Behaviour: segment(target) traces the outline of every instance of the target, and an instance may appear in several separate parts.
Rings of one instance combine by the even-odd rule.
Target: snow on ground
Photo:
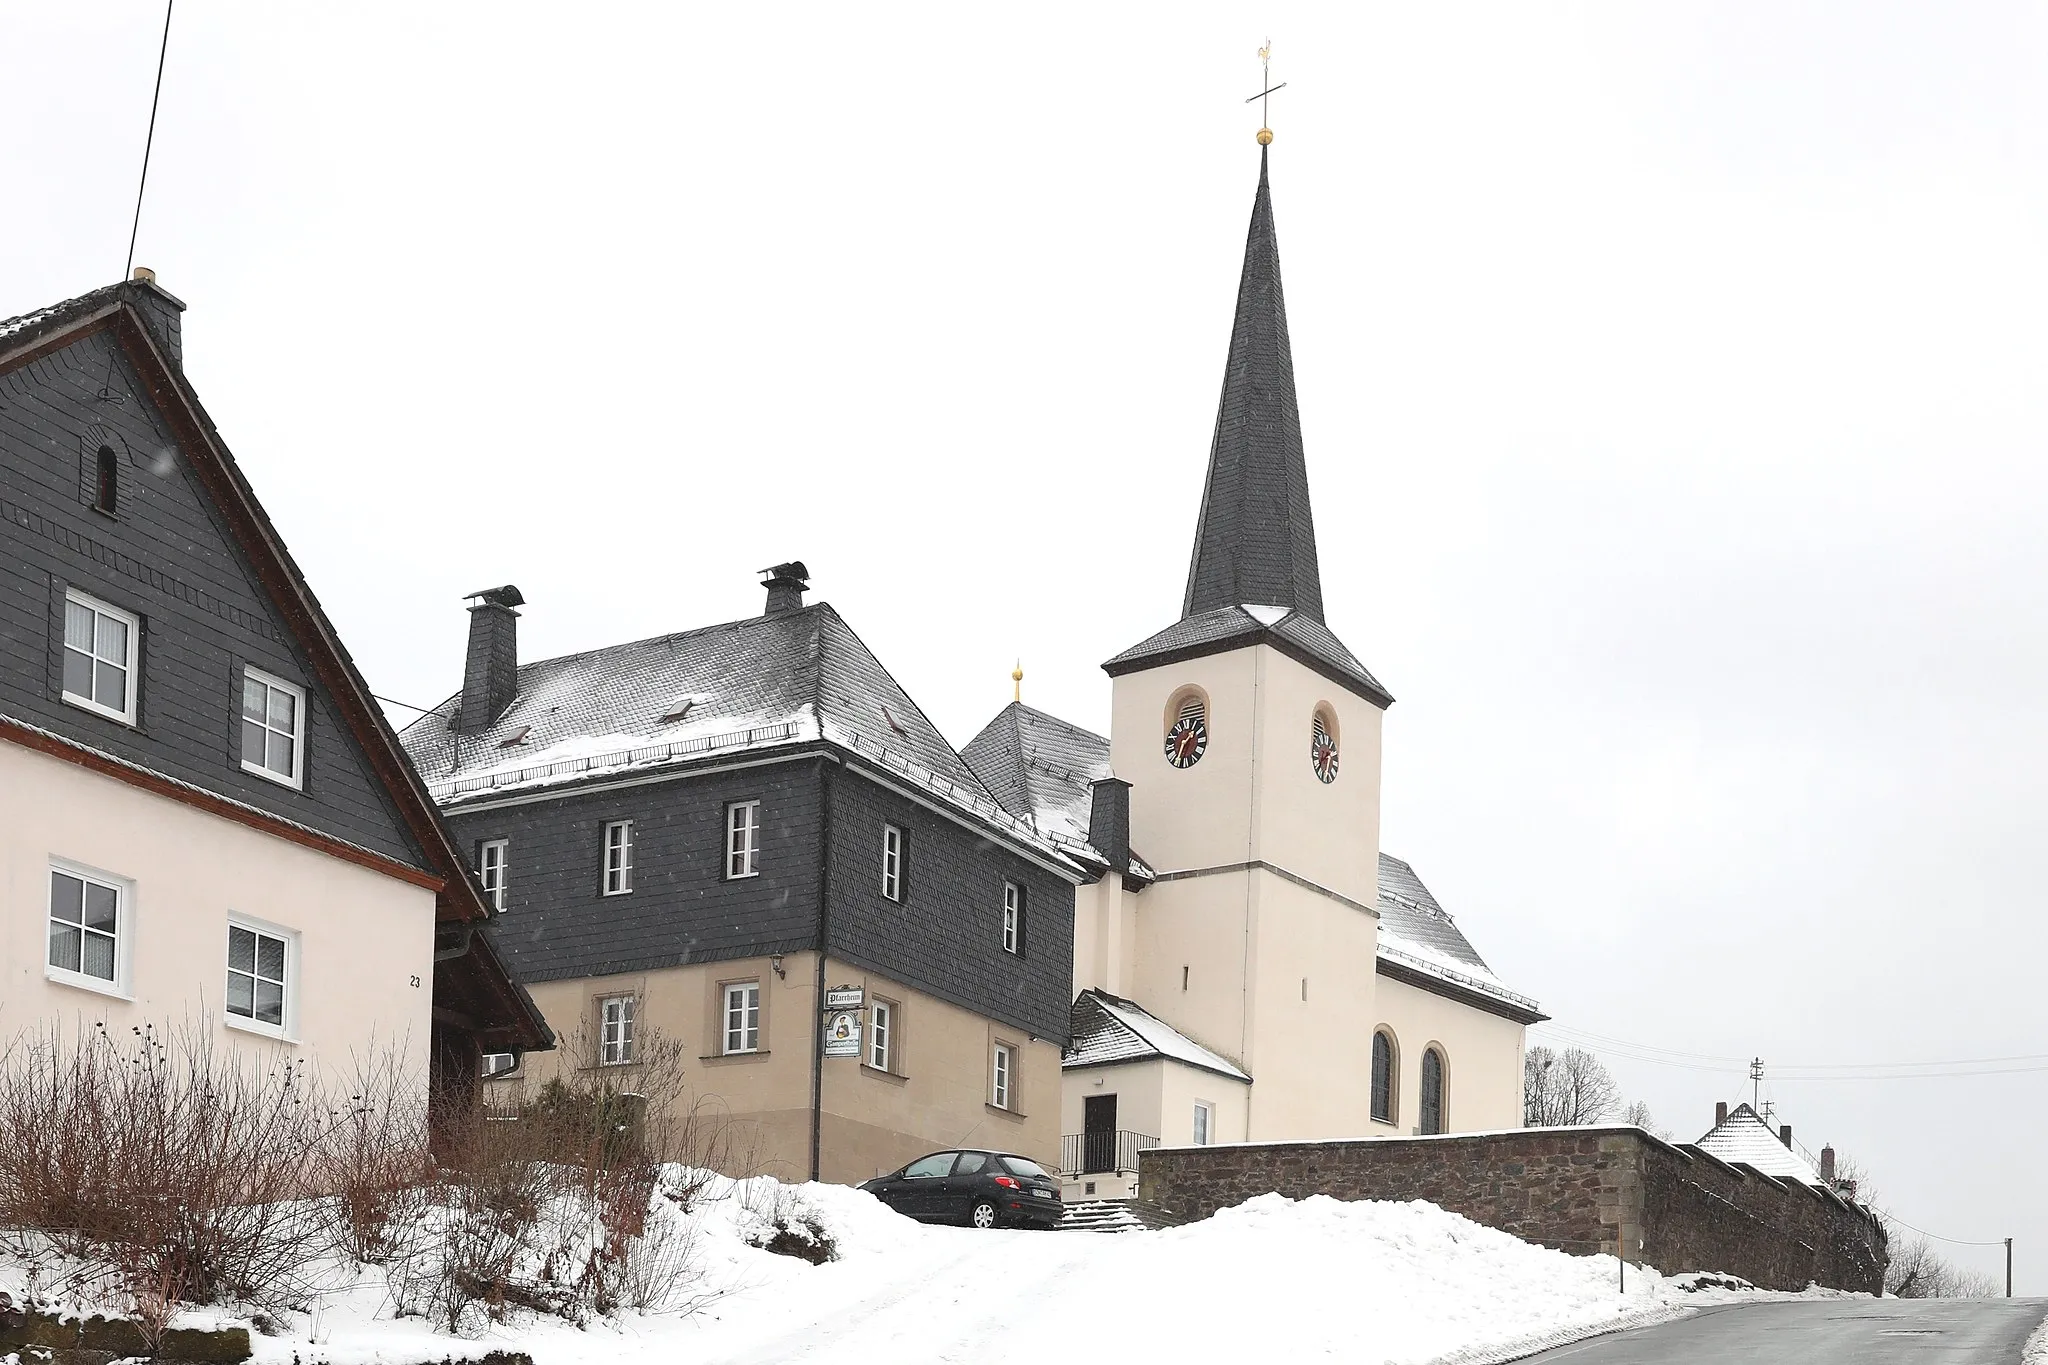
[[[1092,1356],[1140,1363],[1258,1352],[1263,1358],[1340,1360],[1358,1365],[1497,1362],[1539,1347],[1673,1315],[1706,1303],[1765,1297],[1716,1288],[1687,1292],[1685,1280],[1631,1267],[1623,1294],[1612,1257],[1575,1257],[1533,1246],[1425,1203],[1346,1202],[1265,1195],[1186,1228],[1114,1236],[921,1226],[844,1186],[786,1186],[761,1178],[732,1185],[675,1221],[689,1241],[696,1278],[685,1297],[692,1311],[600,1321],[585,1328],[529,1314],[466,1340],[438,1334],[418,1319],[396,1319],[376,1268],[291,1321],[289,1337],[256,1337],[259,1362],[352,1365],[470,1356],[493,1348],[527,1350],[539,1365],[687,1359],[695,1365],[764,1365],[868,1359],[998,1365],[1063,1358],[1084,1342]],[[838,1260],[818,1266],[756,1246],[777,1196],[806,1205],[837,1245]],[[20,1294],[21,1267],[0,1265],[0,1287]],[[192,1313],[184,1325],[213,1325],[217,1315]]]

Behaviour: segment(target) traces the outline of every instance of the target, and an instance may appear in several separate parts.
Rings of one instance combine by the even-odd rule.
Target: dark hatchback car
[[[863,1183],[860,1187],[898,1212],[920,1220],[964,1223],[982,1229],[1010,1223],[1052,1228],[1060,1221],[1063,1209],[1058,1179],[1032,1160],[1018,1155],[988,1150],[952,1150],[925,1155],[897,1171]]]

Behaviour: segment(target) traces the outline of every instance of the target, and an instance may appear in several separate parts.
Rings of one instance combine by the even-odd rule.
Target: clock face
[[[1318,779],[1325,784],[1333,783],[1337,775],[1339,758],[1337,744],[1329,732],[1321,715],[1314,718],[1311,753],[1312,767]]]
[[[1204,754],[1207,742],[1206,721],[1199,709],[1183,714],[1167,731],[1164,748],[1167,760],[1175,767],[1184,769],[1193,766]]]

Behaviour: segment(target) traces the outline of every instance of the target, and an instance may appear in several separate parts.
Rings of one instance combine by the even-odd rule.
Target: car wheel
[[[995,1204],[987,1200],[980,1200],[975,1203],[971,1210],[970,1219],[972,1226],[981,1229],[995,1228],[997,1221],[997,1210]]]

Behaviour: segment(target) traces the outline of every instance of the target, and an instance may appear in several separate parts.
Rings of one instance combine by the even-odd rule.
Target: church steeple
[[[1268,147],[1261,145],[1261,164],[1201,509],[1184,600],[1183,619],[1228,606],[1250,604],[1290,607],[1320,624],[1324,614],[1268,176]]]

